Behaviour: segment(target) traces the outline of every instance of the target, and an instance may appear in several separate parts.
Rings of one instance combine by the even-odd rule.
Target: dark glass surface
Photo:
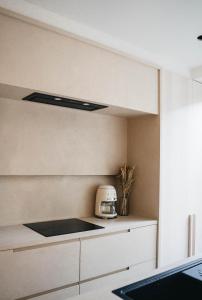
[[[200,264],[183,272],[183,274],[184,274],[191,277],[200,280],[198,281],[202,281],[202,264]]]
[[[77,109],[89,111],[93,111],[101,109],[107,108],[107,106],[94,103],[86,102],[78,100],[67,98],[54,96],[40,93],[36,92],[33,93],[23,98],[23,100],[31,101],[34,102],[41,103],[58,106],[66,107],[74,109]]]
[[[125,294],[131,299],[142,300],[167,300],[192,299],[197,299],[193,296],[201,295],[202,300],[202,287],[201,282],[188,277],[180,273],[158,281],[141,288],[131,291]]]
[[[202,299],[202,285],[201,276],[202,260],[198,260],[196,261],[179,267],[146,279],[121,288],[113,291],[113,293],[123,299],[128,300],[176,300],[180,299],[187,300],[195,300]]]
[[[99,226],[79,219],[73,218],[72,219],[60,220],[42,222],[26,224],[23,225],[29,228],[46,237],[55,236],[60,235],[73,233],[86,231],[99,229],[103,229],[104,227]]]

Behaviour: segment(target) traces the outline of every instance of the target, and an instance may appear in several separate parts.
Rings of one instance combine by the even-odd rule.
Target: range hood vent
[[[88,102],[85,102],[68,98],[59,97],[35,92],[23,98],[23,100],[25,100],[35,102],[42,103],[46,104],[59,106],[66,107],[74,109],[78,109],[88,111],[93,111],[101,109],[107,108],[107,106],[97,104]]]

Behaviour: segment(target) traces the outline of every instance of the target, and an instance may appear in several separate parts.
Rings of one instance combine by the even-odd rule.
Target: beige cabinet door
[[[11,260],[12,254],[12,250],[8,250],[10,251],[0,251],[0,300],[14,300],[14,294],[12,290],[13,281],[10,277],[12,269],[11,270],[12,264]]]
[[[150,260],[152,261],[145,262],[134,266],[130,268],[120,272],[113,274],[101,277],[96,279],[90,280],[80,284],[80,292],[81,294],[105,287],[110,286],[111,290],[112,289],[117,287],[119,283],[121,287],[122,286],[124,281],[133,280],[138,280],[145,276],[149,275],[156,267],[156,260]]]
[[[66,288],[55,291],[42,295],[33,298],[29,298],[29,300],[66,300],[67,298],[79,295],[79,285],[74,285],[76,286],[73,286]]]
[[[14,299],[32,295],[70,284],[75,283],[79,281],[79,251],[80,245],[78,241],[54,245],[49,245],[37,248],[22,249],[6,252],[0,252],[0,296],[0,300],[12,300]]]
[[[191,214],[195,214],[195,228],[193,228],[193,233],[194,238],[193,243],[193,254],[198,255],[202,253],[202,203],[201,199],[202,195],[202,187],[201,183],[202,173],[202,154],[201,156],[202,150],[202,138],[201,140],[202,132],[202,84],[197,82],[192,82],[192,105],[190,121],[191,125],[190,136],[190,149],[191,147],[190,156],[190,168],[189,187],[190,193],[189,204],[190,208],[189,213]]]
[[[161,93],[160,97],[161,101],[160,108],[160,166],[160,199],[159,222],[159,238],[158,261],[158,267],[162,267],[173,264],[188,257],[188,238],[189,234],[188,219],[190,214],[198,214],[201,219],[201,213],[194,208],[197,197],[201,203],[201,177],[202,173],[201,162],[201,137],[202,129],[201,114],[202,112],[200,102],[193,103],[193,93],[192,89],[193,83],[190,79],[166,70],[161,70]]]
[[[83,239],[81,242],[81,258],[80,275],[80,279],[83,280],[91,278],[126,268],[126,267],[146,261],[151,260],[156,258],[156,236],[157,226],[153,225],[149,226],[137,228],[129,232],[125,232],[93,238],[87,239]]]
[[[147,66],[127,57],[117,54],[70,37],[64,36],[36,26],[11,18],[1,15],[0,18],[0,81],[5,84],[10,84],[14,86],[29,88],[40,91],[44,91],[48,94],[56,94],[86,101],[91,101],[103,104],[110,105],[153,113],[158,113],[158,70],[152,67]],[[58,74],[60,74],[60,80],[58,80]],[[25,43],[28,37],[29,42]],[[57,48],[52,46],[57,44]]]

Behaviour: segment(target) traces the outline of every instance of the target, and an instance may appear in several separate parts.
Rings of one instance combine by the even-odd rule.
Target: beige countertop
[[[45,237],[34,231],[26,227],[21,224],[20,225],[0,226],[0,251],[10,250],[19,248],[30,247],[46,244],[78,239],[83,238],[87,238],[92,236],[96,236],[105,234],[109,234],[114,232],[118,232],[139,227],[153,225],[157,224],[156,220],[144,218],[136,216],[130,216],[126,217],[119,217],[115,219],[109,220],[99,219],[94,217],[88,218],[81,218],[82,220],[96,224],[104,227],[104,229],[100,229],[89,231],[75,233],[62,235],[51,237]]]
[[[140,280],[145,279],[152,276],[168,270],[179,266],[190,262],[197,259],[202,259],[202,253],[201,255],[186,259],[169,266],[162,268],[156,269],[146,276],[142,276],[134,278],[129,279],[125,281],[122,281],[118,280],[112,285],[110,285],[106,287],[101,287],[97,290],[93,292],[86,293],[78,296],[68,298],[67,300],[117,300],[121,300],[121,298],[112,293],[112,290],[131,284]]]

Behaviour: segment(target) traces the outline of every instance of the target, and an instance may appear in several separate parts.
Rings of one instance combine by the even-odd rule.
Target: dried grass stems
[[[120,168],[120,172],[117,176],[118,180],[118,187],[121,193],[123,198],[128,198],[131,191],[131,188],[133,184],[135,181],[135,166],[132,167],[128,166],[125,164],[124,166]]]

